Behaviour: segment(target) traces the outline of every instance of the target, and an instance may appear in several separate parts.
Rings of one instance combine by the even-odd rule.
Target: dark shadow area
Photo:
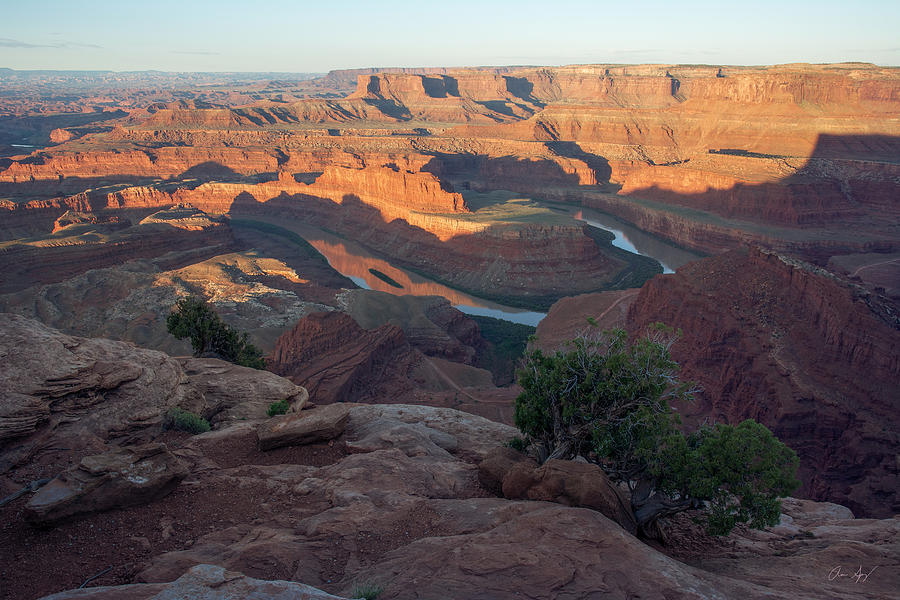
[[[569,200],[613,215],[642,230],[692,250],[707,253],[720,253],[752,242],[824,266],[831,256],[864,253],[887,253],[900,251],[900,234],[897,229],[900,213],[900,137],[879,135],[821,135],[809,158],[774,159],[802,166],[790,175],[777,180],[755,183],[740,182],[730,188],[716,188],[716,181],[722,179],[714,166],[707,168],[710,184],[703,185],[704,171],[647,166],[647,175],[626,173],[649,182],[645,187],[629,186],[627,195],[620,196],[572,190]],[[748,161],[746,168],[751,172],[761,170],[752,161],[773,161],[771,155],[738,149],[724,149],[710,154],[727,154],[731,169],[736,169],[735,161]],[[674,191],[689,174],[692,185],[702,186],[705,191],[694,193]],[[764,165],[761,172],[772,171],[772,164]]]
[[[514,156],[494,157],[477,154],[433,154],[431,159],[420,169],[434,175],[442,180],[450,180],[458,189],[470,189],[481,190],[502,189],[514,191],[530,192],[541,186],[560,186],[573,187],[579,185],[578,175],[567,173],[554,161],[545,159],[533,160],[518,158]]]
[[[407,121],[412,118],[412,114],[406,106],[391,99],[377,98],[378,99],[366,98],[362,98],[363,102],[373,107],[390,117],[402,121]]]
[[[292,175],[295,181],[299,183],[310,184],[314,183],[316,179],[321,176],[324,172],[300,172],[294,173]]]
[[[528,103],[544,109],[545,104],[533,96],[534,84],[524,77],[503,76],[506,83],[507,91],[516,97]]]
[[[459,97],[458,83],[454,78],[446,76],[440,76],[432,77],[423,75],[421,78],[422,85],[426,96],[433,98]]]
[[[515,118],[517,118],[517,116],[507,102],[501,100],[499,101],[474,101],[479,105],[483,106],[489,110],[500,114]]]
[[[743,219],[766,225],[796,228],[862,226],[869,222],[874,225],[900,219],[900,205],[895,201],[900,195],[900,137],[879,135],[853,135],[847,136],[821,135],[814,150],[802,168],[780,180],[758,184],[740,183],[728,189],[716,189],[712,186],[704,192],[687,194],[653,186],[632,190],[630,194],[638,197],[709,212],[730,219]],[[760,153],[739,149],[714,149],[708,153],[726,155],[749,161],[792,158],[784,156]],[[672,177],[680,176],[677,171],[672,171]]]
[[[200,179],[228,182],[242,181],[247,177],[220,163],[213,161],[208,161],[193,166],[171,179],[175,180]]]
[[[609,162],[604,157],[586,152],[575,142],[559,141],[549,141],[544,144],[552,153],[558,156],[580,160],[584,162],[593,171],[596,181],[600,184],[609,182],[612,172]]]
[[[900,165],[900,137],[884,135],[846,135],[820,134],[811,158],[835,159],[869,161],[882,161]]]

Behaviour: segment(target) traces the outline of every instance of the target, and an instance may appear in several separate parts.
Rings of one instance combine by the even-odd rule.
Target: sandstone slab
[[[385,418],[376,418],[354,432],[358,438],[345,444],[350,452],[370,452],[380,449],[398,448],[408,456],[439,456],[449,458],[449,455],[458,449],[458,443],[455,437],[449,434],[420,423],[401,423]]]
[[[151,502],[170,493],[188,474],[187,468],[162,444],[148,444],[143,446],[125,447],[99,455],[85,457],[78,466],[61,474],[42,487],[30,500],[25,509],[25,516],[31,522],[38,525],[50,525],[78,515]]]
[[[285,446],[308,444],[319,441],[328,441],[340,435],[344,430],[350,415],[350,410],[348,406],[340,404],[322,405],[310,410],[276,417],[259,426],[257,430],[259,446],[261,450],[268,450]]]

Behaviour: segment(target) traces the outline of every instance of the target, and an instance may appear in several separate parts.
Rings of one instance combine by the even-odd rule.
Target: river
[[[394,294],[437,295],[447,298],[451,304],[466,314],[491,317],[532,326],[536,326],[546,314],[507,306],[464,293],[407,270],[394,266],[383,258],[377,257],[361,245],[314,227],[300,223],[257,218],[255,220],[266,221],[293,231],[305,239],[325,257],[333,268],[350,279],[360,287]],[[571,212],[573,217],[590,225],[612,232],[616,237],[614,245],[627,251],[648,256],[659,261],[667,274],[688,261],[697,260],[698,256],[665,243],[604,213],[586,209]],[[401,287],[396,287],[374,274],[373,270],[379,272]]]
[[[589,209],[573,211],[573,217],[590,225],[614,233],[613,245],[629,252],[649,257],[658,261],[663,268],[663,273],[673,273],[676,269],[684,264],[702,258],[698,254],[682,249],[662,241],[639,229],[629,225],[608,214]]]

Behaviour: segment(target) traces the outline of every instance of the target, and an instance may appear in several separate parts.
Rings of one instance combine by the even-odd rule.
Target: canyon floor
[[[847,63],[758,67],[675,65],[593,65],[456,69],[369,69],[274,81],[198,79],[162,74],[114,84],[71,74],[69,97],[48,92],[38,75],[0,74],[10,92],[0,100],[0,314],[21,339],[55,340],[42,359],[58,370],[34,361],[4,375],[5,404],[0,409],[0,482],[3,495],[113,449],[164,441],[189,474],[171,494],[144,507],[123,508],[41,530],[21,521],[30,493],[4,507],[3,563],[22,565],[3,574],[7,597],[37,596],[72,587],[108,567],[91,585],[144,585],[126,593],[153,596],[196,564],[213,564],[185,576],[183,586],[260,585],[281,578],[346,596],[361,581],[377,581],[389,598],[424,597],[588,597],[597,590],[620,597],[767,597],[888,597],[898,580],[893,534],[900,509],[900,410],[900,69]],[[588,317],[636,336],[657,320],[683,331],[672,351],[685,377],[703,386],[695,404],[676,407],[688,424],[758,419],[800,454],[802,486],[773,533],[739,532],[726,540],[707,539],[684,522],[672,522],[681,544],[652,549],[590,510],[496,498],[477,481],[478,462],[512,435],[515,366],[527,341],[551,351],[585,329]],[[179,297],[199,296],[265,352],[271,373],[252,376],[215,362],[186,358],[191,347],[168,334],[164,320]],[[347,404],[351,417],[343,432],[311,445],[262,452],[254,441],[268,402],[307,394],[318,410]],[[173,404],[205,415],[215,431],[194,438],[161,430],[161,415]],[[119,408],[121,388],[149,376],[157,383],[149,406]],[[833,566],[878,567],[868,582],[828,577]],[[79,562],[63,558],[102,528],[103,543]],[[48,577],[43,556],[58,556],[59,577]],[[115,376],[104,351],[131,365]],[[60,358],[80,345],[97,351],[77,359]],[[636,569],[598,567],[624,558]]]

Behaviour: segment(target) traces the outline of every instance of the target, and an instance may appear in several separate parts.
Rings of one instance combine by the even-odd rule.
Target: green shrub
[[[571,459],[582,455],[600,466],[612,480],[628,486],[635,520],[645,535],[659,538],[658,517],[689,509],[703,508],[709,533],[726,535],[740,522],[757,529],[778,524],[781,498],[797,489],[797,455],[761,424],[748,420],[736,426],[720,424],[685,434],[678,427],[679,421],[669,402],[691,400],[696,391],[690,383],[678,382],[678,366],[668,353],[678,334],[657,323],[645,337],[629,343],[625,330],[615,330],[573,340],[566,350],[547,355],[537,348],[527,352],[518,381],[523,390],[515,402],[515,423],[533,446],[541,462],[552,458]]]
[[[271,403],[268,408],[267,413],[270,418],[277,415],[282,415],[286,413],[290,407],[290,405],[287,399],[282,399],[282,400]]]
[[[196,414],[177,407],[174,407],[167,412],[164,422],[164,426],[169,429],[173,429],[194,434],[204,433],[210,430],[210,423],[205,419]]]
[[[369,583],[364,583],[360,584],[356,584],[351,595],[352,599],[376,600],[379,595],[383,592],[383,588],[377,584]]]
[[[243,366],[259,369],[265,369],[265,361],[261,351],[249,342],[248,334],[239,332],[220,320],[219,315],[202,300],[195,297],[186,297],[179,300],[167,318],[167,331],[178,339],[190,338],[194,356],[201,356],[207,353],[212,353],[230,362]]]
[[[525,452],[528,446],[528,441],[521,437],[517,436],[512,438],[511,438],[506,442],[506,446],[519,452]]]

